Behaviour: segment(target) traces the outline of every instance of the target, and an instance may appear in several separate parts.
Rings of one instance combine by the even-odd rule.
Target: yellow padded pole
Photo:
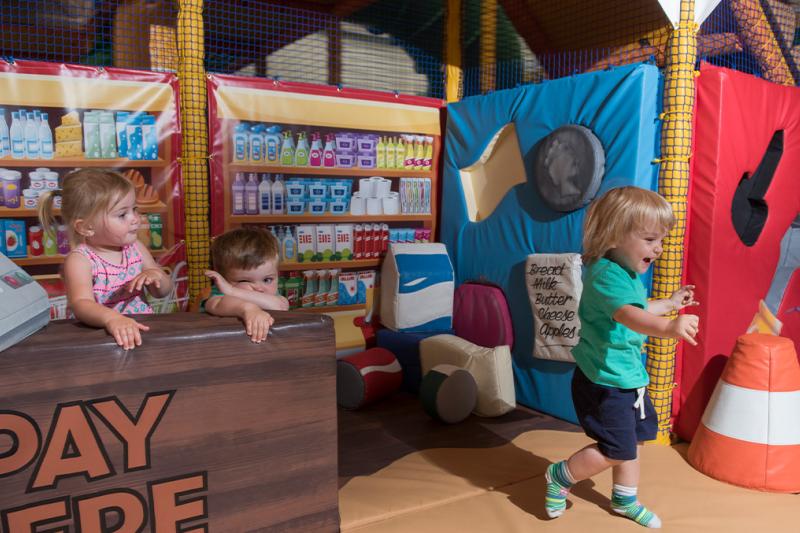
[[[445,98],[447,102],[454,102],[459,101],[463,92],[462,67],[461,42],[461,28],[462,4],[461,0],[447,0],[445,39],[445,79],[446,83],[445,90]]]
[[[204,49],[203,0],[180,0],[177,21],[178,72],[180,82],[180,97],[182,136],[182,153],[180,159],[183,178],[186,240],[190,298],[195,300],[210,281],[203,274],[208,267],[210,237],[209,233],[208,172],[207,158],[208,142],[206,111],[206,80],[204,68]]]
[[[481,3],[480,26],[480,87],[482,93],[486,93],[495,89],[496,85],[496,68],[497,56],[496,51],[497,45],[496,41],[497,19],[497,0],[484,0]]]
[[[654,266],[652,297],[657,298],[667,298],[680,287],[682,277],[689,179],[689,162],[691,154],[692,123],[695,94],[696,37],[697,27],[694,21],[695,0],[680,0],[680,23],[673,33],[668,43],[664,76],[664,88],[661,139],[661,151],[658,190],[672,206],[676,221],[675,226],[665,240],[663,253]],[[662,444],[670,444],[671,417],[677,340],[650,337],[647,347],[646,367],[651,380],[648,389],[658,417],[659,429],[656,442]]]

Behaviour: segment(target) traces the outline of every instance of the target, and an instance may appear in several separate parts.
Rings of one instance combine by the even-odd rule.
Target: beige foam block
[[[565,514],[554,521],[544,513],[544,468],[548,462],[566,457],[590,441],[583,434],[538,430],[521,435],[510,444],[490,449],[442,449],[434,451],[448,456],[444,463],[429,461],[426,469],[417,457],[428,452],[415,453],[400,460],[372,476],[352,480],[358,490],[346,490],[350,484],[340,491],[341,530],[346,533],[472,533],[549,531],[642,532],[642,527],[610,511],[611,470],[574,486]],[[640,499],[661,517],[665,532],[748,533],[763,531],[786,533],[798,531],[797,495],[764,493],[733,486],[709,478],[693,469],[685,460],[687,444],[673,447],[646,445],[641,456],[642,475],[639,490]],[[379,493],[371,495],[372,516],[368,516],[364,499],[369,480],[376,477],[387,485]],[[515,479],[520,480],[502,485],[497,479]],[[362,513],[358,520],[352,520],[356,508]],[[420,504],[412,509],[412,497]]]
[[[509,444],[492,448],[436,448],[407,455],[371,476],[354,477],[339,491],[341,527],[356,527],[422,509],[436,507],[538,476],[542,476],[548,464],[563,457],[558,454],[571,447],[573,452],[591,442],[584,434],[576,433],[539,430],[521,435]]]
[[[499,130],[490,141],[477,161],[471,165],[459,170],[469,217],[472,222],[483,220],[490,215],[512,187],[525,182],[527,178],[514,124],[509,123]]]

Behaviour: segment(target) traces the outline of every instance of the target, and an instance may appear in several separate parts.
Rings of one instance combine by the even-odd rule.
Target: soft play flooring
[[[341,529],[344,533],[501,533],[541,531],[601,532],[644,531],[643,527],[610,512],[611,471],[575,486],[566,513],[556,520],[549,520],[544,511],[544,471],[549,462],[565,457],[590,442],[576,426],[523,408],[493,420],[473,417],[459,424],[448,426],[429,420],[414,396],[401,394],[360,411],[339,411],[339,497]],[[687,443],[670,446],[645,445],[642,460],[641,500],[661,517],[666,532],[800,532],[800,495],[761,493],[719,482],[696,471],[686,462]]]

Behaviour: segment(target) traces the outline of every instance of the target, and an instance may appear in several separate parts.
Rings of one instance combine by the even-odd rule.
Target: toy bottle
[[[404,163],[403,167],[407,170],[413,170],[415,167],[415,155],[414,136],[408,134],[405,138],[405,150]]]
[[[319,132],[314,132],[312,135],[312,140],[311,147],[309,153],[309,165],[314,167],[318,167],[322,166],[323,150]]]
[[[422,170],[424,165],[424,154],[425,150],[424,145],[424,136],[414,136],[414,146],[415,150],[414,159],[414,170]]]
[[[267,128],[264,138],[264,162],[268,164],[277,165],[280,160],[281,140],[280,127],[274,125]]]
[[[293,137],[291,131],[283,131],[283,141],[281,149],[281,160],[280,158],[281,165],[290,166],[294,164],[295,158],[295,147]]]
[[[39,135],[41,157],[44,159],[53,159],[53,136],[48,121],[48,113],[42,113],[41,118],[38,135]],[[2,124],[0,124],[0,137],[2,134]]]
[[[249,140],[248,127],[246,123],[239,123],[234,130],[233,138],[234,156],[234,161],[240,162],[248,160],[249,155]]]
[[[262,180],[258,187],[258,210],[259,214],[271,214],[271,203],[272,183],[269,174],[262,174]]]
[[[281,256],[283,261],[290,262],[297,262],[297,244],[291,227],[288,226],[281,242]]]
[[[423,163],[423,170],[432,170],[433,145],[433,138],[429,136],[425,136],[425,145]]]
[[[301,131],[298,135],[297,146],[295,150],[295,157],[294,166],[308,166],[309,162],[309,147],[305,132]]]
[[[396,162],[395,143],[393,137],[386,137],[385,147],[384,150],[385,150],[386,168],[392,169],[396,167]]]
[[[235,215],[241,215],[245,214],[245,187],[246,187],[243,173],[236,173],[234,181],[232,185],[232,213]]]
[[[382,135],[378,140],[376,147],[376,164],[377,168],[386,168],[386,155],[384,138]]]
[[[280,215],[285,214],[285,188],[282,174],[276,174],[274,183],[272,186],[272,215]]]
[[[257,179],[257,174],[253,173],[249,173],[245,188],[245,212],[250,215],[259,213],[258,200],[258,189],[259,185]]]
[[[19,112],[12,112],[12,122],[10,130],[11,154],[14,159],[21,159],[25,157],[25,149],[24,132]]]
[[[395,169],[405,169],[405,155],[406,151],[404,141],[404,136],[397,137],[396,148]]]
[[[10,135],[8,123],[7,124],[4,108],[0,108],[0,156],[4,157],[11,154]]]
[[[254,163],[262,163],[264,158],[264,148],[263,125],[257,124],[250,127],[249,139],[250,145],[250,155],[249,159]]]
[[[335,145],[334,138],[332,134],[327,134],[325,146],[323,152],[323,167],[335,167]]]
[[[39,141],[39,134],[37,124],[35,120],[33,112],[28,112],[27,117],[24,134],[25,136],[25,147],[26,157],[29,159],[38,159],[40,150]]]

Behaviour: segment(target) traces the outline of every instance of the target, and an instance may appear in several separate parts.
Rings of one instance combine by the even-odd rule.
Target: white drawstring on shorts
[[[645,387],[641,387],[637,389],[637,398],[633,405],[634,409],[639,409],[640,413],[640,419],[645,419],[646,417],[645,413],[644,394],[646,389]]]

